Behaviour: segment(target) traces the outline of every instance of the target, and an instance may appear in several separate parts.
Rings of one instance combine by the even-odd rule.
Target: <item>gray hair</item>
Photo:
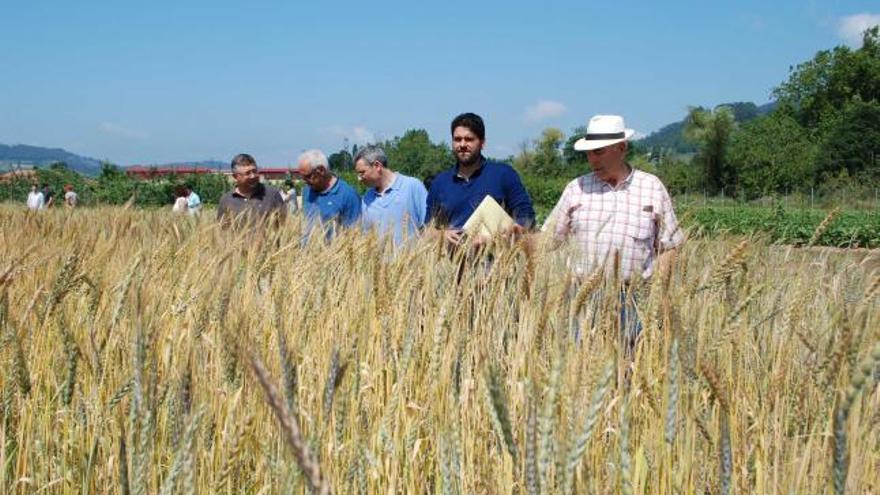
[[[366,163],[367,165],[371,165],[377,161],[381,163],[383,167],[387,167],[387,156],[383,149],[376,145],[367,145],[359,150],[352,162],[356,164],[362,158]]]
[[[323,152],[317,149],[310,149],[299,155],[297,162],[307,162],[311,168],[323,167],[329,171],[330,167],[327,157]]]

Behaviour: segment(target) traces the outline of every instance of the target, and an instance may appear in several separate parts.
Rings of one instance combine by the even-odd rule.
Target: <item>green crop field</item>
[[[880,246],[880,212],[873,210],[829,210],[766,208],[750,206],[726,206],[720,207],[691,205],[680,208],[677,214],[682,218],[683,222],[692,226],[696,235],[714,235],[721,232],[738,235],[762,235],[771,242],[781,244],[876,248]]]

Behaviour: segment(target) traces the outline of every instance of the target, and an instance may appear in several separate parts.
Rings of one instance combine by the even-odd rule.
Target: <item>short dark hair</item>
[[[469,112],[463,113],[454,118],[451,124],[450,131],[452,135],[457,127],[465,127],[475,134],[481,141],[485,141],[485,128],[483,120],[480,116],[474,113]]]
[[[232,159],[231,163],[231,167],[233,171],[238,167],[251,166],[258,166],[255,160],[250,154],[242,153],[237,155]]]

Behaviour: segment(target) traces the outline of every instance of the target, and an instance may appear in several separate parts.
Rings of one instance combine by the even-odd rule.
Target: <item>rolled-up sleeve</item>
[[[684,242],[684,235],[677,220],[673,207],[671,199],[666,189],[662,184],[658,182],[660,190],[659,193],[661,197],[660,212],[662,220],[659,236],[660,250],[664,251],[676,248]]]

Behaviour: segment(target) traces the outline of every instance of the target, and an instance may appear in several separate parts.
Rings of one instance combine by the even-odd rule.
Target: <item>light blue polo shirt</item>
[[[303,192],[303,210],[307,219],[309,232],[319,223],[332,226],[328,231],[328,238],[332,236],[336,226],[349,227],[357,221],[361,213],[361,201],[355,190],[342,179],[338,177],[335,183],[329,190],[319,193],[306,186]]]
[[[394,245],[399,246],[407,239],[416,237],[425,220],[426,210],[427,191],[421,180],[411,177],[396,172],[395,179],[389,188],[381,194],[377,192],[375,188],[371,188],[365,192],[362,201],[362,220],[365,230],[375,229],[381,234],[392,234]]]

